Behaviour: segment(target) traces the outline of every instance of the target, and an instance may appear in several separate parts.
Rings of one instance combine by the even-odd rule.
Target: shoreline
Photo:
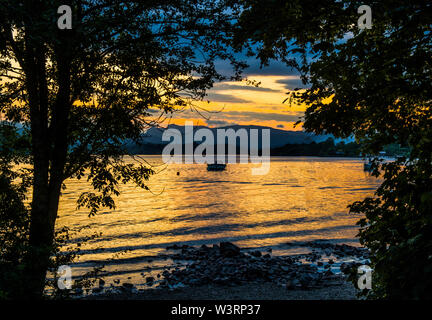
[[[234,287],[213,285],[209,285],[197,287],[191,287],[172,290],[164,289],[148,289],[137,292],[129,292],[109,293],[101,295],[91,295],[85,298],[85,300],[177,300],[181,301],[198,300],[267,300],[275,301],[278,300],[357,300],[357,295],[358,290],[349,282],[341,282],[340,284],[327,287],[311,289],[285,290],[284,288],[275,286],[271,283],[247,284]]]
[[[336,299],[349,300],[356,299],[357,290],[351,282],[347,282],[347,276],[355,267],[368,262],[369,252],[365,248],[333,243],[323,240],[318,240],[303,244],[310,249],[309,253],[287,256],[272,256],[272,248],[262,252],[257,250],[253,251],[244,250],[229,242],[222,242],[211,246],[203,245],[199,247],[184,245],[173,245],[165,248],[173,261],[183,261],[182,266],[166,267],[155,276],[142,277],[146,288],[137,289],[136,284],[126,282],[116,285],[105,286],[105,280],[99,280],[99,286],[95,287],[84,295],[76,294],[72,299],[147,300],[233,300],[237,299],[246,300],[319,300]]]

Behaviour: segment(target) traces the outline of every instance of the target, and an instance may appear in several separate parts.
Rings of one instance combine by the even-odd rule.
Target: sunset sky
[[[293,127],[294,123],[304,114],[305,106],[282,104],[287,97],[287,92],[291,89],[304,87],[297,73],[281,63],[273,62],[267,67],[260,68],[259,63],[255,60],[248,60],[250,67],[244,71],[244,76],[249,80],[253,80],[261,83],[258,88],[244,82],[234,82],[230,81],[217,83],[208,93],[207,99],[210,103],[206,101],[194,103],[199,107],[212,112],[206,112],[200,109],[201,115],[196,111],[187,109],[179,113],[175,113],[165,124],[171,123],[182,125],[186,120],[193,121],[194,125],[204,125],[215,127],[238,124],[243,125],[261,125],[286,130],[301,130],[301,126]],[[221,65],[222,69],[227,67]]]
[[[228,81],[215,83],[214,87],[208,91],[207,97],[202,101],[193,102],[199,108],[189,108],[173,114],[160,125],[164,126],[174,124],[182,125],[187,121],[193,121],[194,125],[203,125],[211,127],[219,127],[238,124],[243,125],[260,125],[285,130],[303,130],[301,125],[294,127],[294,123],[304,115],[305,105],[296,105],[282,102],[287,98],[287,92],[295,88],[305,88],[297,72],[287,67],[282,62],[272,62],[268,67],[261,67],[257,59],[249,58],[246,62],[251,66],[243,72],[243,78],[261,83],[258,88],[243,81]],[[228,76],[232,74],[232,68],[226,63],[220,63],[218,71]],[[159,111],[154,115],[160,115]]]

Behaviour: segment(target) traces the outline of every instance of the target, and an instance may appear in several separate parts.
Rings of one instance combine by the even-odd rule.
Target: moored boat
[[[226,169],[226,164],[215,163],[213,164],[207,164],[207,170],[210,171],[222,171]]]

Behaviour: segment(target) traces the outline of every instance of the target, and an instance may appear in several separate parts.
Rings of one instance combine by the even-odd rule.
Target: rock
[[[171,285],[169,285],[169,288],[172,289],[177,289],[186,287],[183,283],[179,282],[179,283]]]
[[[349,262],[351,263],[343,263],[340,265],[340,269],[343,274],[350,274],[353,269],[354,268],[361,265],[361,263],[353,262]]]
[[[201,251],[207,252],[211,249],[208,247],[207,247],[204,243],[200,248]]]
[[[289,280],[288,280],[286,284],[286,288],[289,290],[293,290],[300,286],[300,282],[296,279],[291,279]]]
[[[149,283],[153,283],[155,279],[152,277],[147,277],[146,279],[146,283],[149,284]]]
[[[123,282],[122,287],[128,290],[132,290],[130,289],[134,288],[134,285],[131,283],[124,283]]]
[[[225,276],[226,277],[218,277],[214,279],[214,282],[221,285],[229,285],[231,283],[230,278]]]
[[[178,250],[182,248],[176,244],[175,244],[171,246],[167,246],[166,249],[167,250]]]
[[[220,252],[223,256],[228,257],[234,257],[240,254],[240,248],[229,242],[221,242],[220,245]]]
[[[246,254],[237,246],[229,242],[222,242],[218,245],[211,246],[201,245],[200,247],[186,246],[179,247],[183,253],[177,253],[168,255],[175,260],[192,260],[186,263],[177,261],[175,265],[162,272],[159,286],[165,288],[175,288],[177,284],[190,287],[211,284],[219,284],[224,286],[239,285],[252,282],[270,282],[276,285],[282,285],[288,289],[293,289],[301,287],[308,288],[330,284],[332,277],[336,277],[329,269],[334,261],[329,259],[329,263],[322,263],[322,252],[326,250],[334,256],[336,251],[344,252],[349,249],[342,246],[336,250],[334,245],[330,243],[315,243],[317,249],[313,249],[312,253],[287,257],[271,256],[268,250],[261,252],[257,250],[250,251]],[[324,273],[318,272],[317,264],[321,269],[325,264]],[[148,277],[153,280],[147,280],[148,285],[153,285],[154,278]],[[313,263],[303,263],[302,258]]]
[[[326,273],[325,271],[324,276],[329,277],[327,276],[332,276],[333,274],[333,272],[329,269],[330,270],[326,270]]]
[[[361,265],[360,263],[352,262],[348,263],[343,263],[340,265],[340,269],[343,274],[347,274],[351,273],[356,266]],[[356,269],[355,272],[357,272]]]
[[[262,255],[260,251],[254,251],[250,252],[250,256],[251,255],[255,257],[261,257]]]
[[[303,274],[302,276],[301,274],[299,281],[302,287],[306,288],[310,286],[310,284],[313,279],[313,277],[311,275],[307,274]]]
[[[286,272],[290,271],[290,268],[286,266],[281,266],[282,271]]]

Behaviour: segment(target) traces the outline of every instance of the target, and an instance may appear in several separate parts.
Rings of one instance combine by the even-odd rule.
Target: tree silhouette
[[[358,14],[357,9],[365,3],[361,1],[322,1],[318,7],[314,1],[274,1],[270,3],[253,0],[246,0],[236,40],[236,45],[259,49],[255,53],[265,64],[271,59],[280,59],[299,70],[310,89],[289,92],[290,97],[308,105],[305,115],[304,129],[318,133],[330,133],[338,137],[346,137],[353,134],[362,145],[365,153],[376,154],[390,143],[409,147],[409,156],[399,158],[393,163],[381,163],[375,160],[374,175],[383,177],[384,181],[378,189],[374,198],[368,198],[351,206],[351,211],[364,214],[365,218],[360,220],[360,241],[372,250],[373,290],[368,296],[382,298],[430,298],[432,290],[432,261],[430,257],[432,242],[432,119],[431,112],[432,90],[432,39],[431,35],[432,15],[432,4],[421,1],[377,1],[369,4],[372,10],[372,28],[363,30],[357,27]]]
[[[157,109],[168,115],[178,107],[188,106],[191,100],[202,98],[214,81],[225,79],[216,70],[214,61],[219,60],[230,60],[236,78],[244,64],[235,61],[233,52],[227,44],[238,8],[229,1],[189,0],[159,1],[79,0],[73,1],[37,0],[1,0],[0,5],[0,104],[2,120],[20,129],[20,134],[29,136],[31,143],[24,160],[32,168],[21,175],[32,177],[32,196],[30,220],[29,247],[24,261],[27,293],[31,297],[40,297],[44,287],[45,276],[52,245],[60,195],[66,179],[87,177],[95,190],[86,192],[79,197],[78,206],[89,208],[91,214],[95,214],[100,207],[114,208],[113,197],[119,194],[119,183],[132,182],[146,190],[145,180],[153,173],[144,163],[128,164],[123,161],[124,148],[122,143],[127,139],[136,140],[145,129],[158,123],[149,119],[151,109]],[[59,16],[57,10],[60,5],[69,5],[72,10],[72,29],[59,29],[57,23]]]

